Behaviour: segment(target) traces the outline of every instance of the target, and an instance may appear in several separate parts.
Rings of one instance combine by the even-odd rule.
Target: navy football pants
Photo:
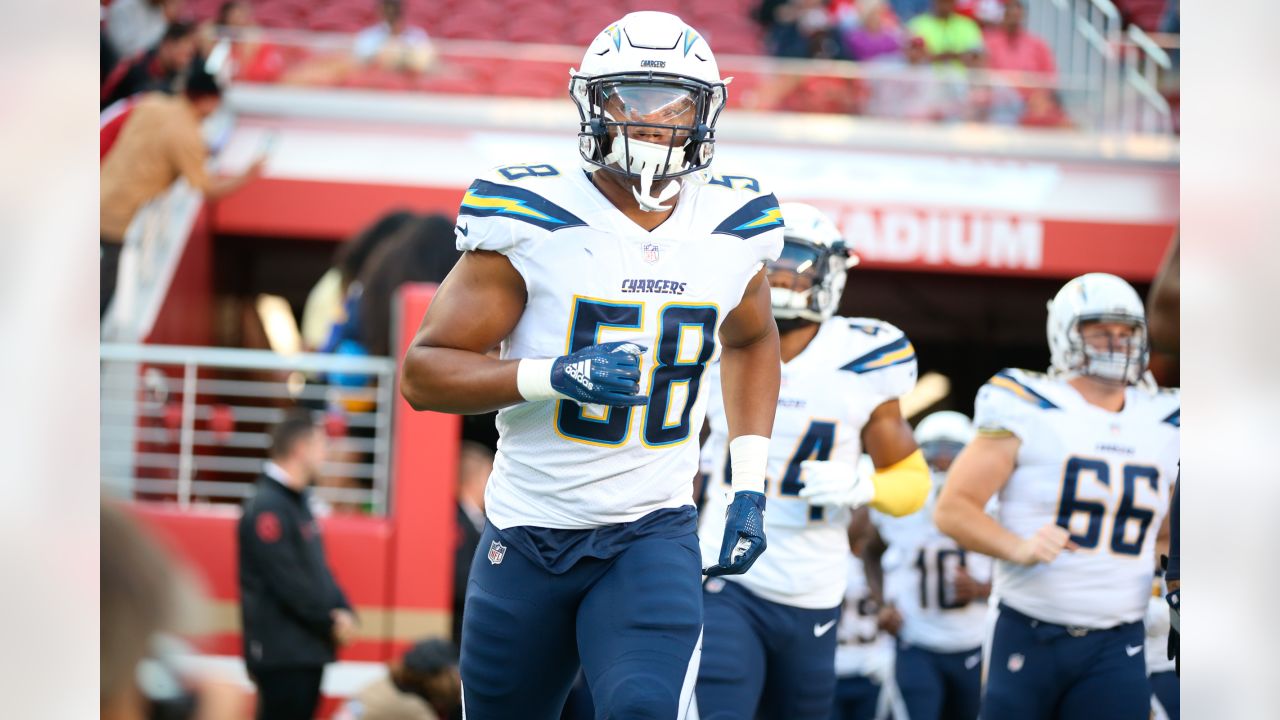
[[[1175,671],[1167,671],[1150,675],[1149,678],[1154,695],[1170,720],[1180,720],[1180,702],[1179,679]]]
[[[934,652],[917,646],[900,643],[895,658],[895,679],[911,720],[974,720],[978,717],[981,694],[981,648],[951,653]]]
[[[839,677],[836,687],[834,704],[830,716],[831,720],[875,720],[883,687],[866,676]]]
[[[460,663],[467,720],[551,720],[559,717],[581,664],[599,718],[672,720],[682,716],[691,699],[699,652],[702,609],[700,554],[695,533],[673,539],[657,537],[640,538],[608,560],[584,557],[562,574],[553,574],[509,546],[500,564],[492,564],[486,554],[499,535],[488,525],[473,561],[466,597]]]
[[[702,661],[697,684],[697,706],[700,720],[828,720],[831,716],[835,683],[836,623],[840,609],[813,610],[797,608],[764,600],[733,582],[710,578],[704,595],[705,623]]]
[[[982,720],[1144,720],[1149,717],[1151,692],[1145,665],[1145,631],[1141,621],[1075,636],[1064,626],[1038,621],[1002,605],[993,633],[981,712]]]

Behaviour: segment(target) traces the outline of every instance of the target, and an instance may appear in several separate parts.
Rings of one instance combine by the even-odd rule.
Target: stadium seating
[[[605,25],[629,11],[644,9],[678,13],[704,34],[719,52],[731,54],[760,54],[762,50],[760,31],[748,15],[752,0],[734,0],[712,3],[685,0],[420,0],[406,2],[406,16],[411,23],[424,27],[433,37],[462,39],[583,45],[593,39]],[[303,0],[258,0],[253,3],[256,18],[265,27],[353,33],[377,21],[376,0],[333,0],[323,3],[310,3]],[[215,16],[220,0],[190,0],[187,10],[200,21]]]

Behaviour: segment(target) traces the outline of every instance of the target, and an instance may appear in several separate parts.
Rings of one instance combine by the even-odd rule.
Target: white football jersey
[[[914,349],[901,330],[880,320],[834,317],[824,322],[806,349],[782,367],[780,395],[772,433],[766,477],[767,504],[764,519],[768,547],[746,574],[726,576],[766,600],[803,608],[822,609],[838,606],[845,591],[848,511],[832,512],[797,497],[802,487],[800,465],[804,460],[838,460],[856,468],[862,451],[861,432],[872,411],[885,401],[897,398],[914,387],[917,369]],[[712,393],[707,415],[711,433],[703,448],[704,468],[709,468],[707,498],[699,531],[704,567],[716,563],[719,557],[727,506],[732,501],[728,471],[728,425],[724,415],[717,364],[709,377]]]
[[[899,638],[909,644],[936,652],[949,653],[979,648],[983,641],[988,608],[985,599],[960,604],[954,598],[954,580],[957,568],[963,567],[976,582],[989,582],[992,574],[992,558],[964,550],[951,538],[938,530],[932,519],[936,495],[935,491],[919,512],[898,519],[872,510],[871,518],[887,548],[882,560],[886,600],[894,603],[904,619]]]
[[[493,472],[486,490],[486,514],[499,529],[522,525],[578,530],[633,521],[655,510],[692,504],[691,483],[698,466],[697,436],[702,425],[707,387],[702,375],[717,354],[719,325],[740,302],[747,284],[764,262],[777,258],[782,246],[782,220],[776,199],[749,177],[684,178],[673,215],[649,233],[624,216],[577,167],[561,170],[546,164],[503,167],[470,185],[461,203],[456,231],[458,249],[502,252],[524,279],[528,297],[522,318],[501,346],[501,358],[553,358],[600,342],[631,341],[647,348],[641,360],[640,393],[649,396],[648,406],[629,408],[584,407],[568,400],[527,402],[500,410],[496,421],[500,437]]]
[[[870,590],[866,583],[863,564],[853,553],[846,550],[845,564],[847,583],[840,618],[836,628],[837,636],[837,647],[835,657],[836,673],[838,677],[864,676],[882,676],[892,667],[894,651],[892,637],[880,630],[878,624],[878,608],[871,597]]]
[[[1006,604],[1028,615],[1052,623],[1101,629],[1143,619],[1150,593],[1155,540],[1169,507],[1171,482],[1176,478],[1179,456],[1179,396],[1176,390],[1152,391],[1135,387],[1127,388],[1123,410],[1114,414],[1089,403],[1065,381],[1022,370],[1003,370],[978,391],[974,424],[980,432],[1010,431],[1021,440],[1013,474],[999,494],[998,522],[1014,533],[1026,538],[1048,523],[1056,523],[1070,530],[1079,550],[1061,553],[1053,563],[1027,567],[1003,561],[997,562],[994,591]]]

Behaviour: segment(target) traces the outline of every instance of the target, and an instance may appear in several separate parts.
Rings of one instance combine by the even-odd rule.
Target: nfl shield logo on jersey
[[[492,565],[497,565],[502,563],[507,549],[500,541],[494,539],[487,554],[488,559]]]
[[[659,246],[652,243],[645,243],[643,246],[643,257],[645,262],[651,264],[656,263],[659,258]]]
[[[1024,662],[1024,656],[1019,653],[1014,653],[1009,656],[1007,666],[1009,671],[1014,673],[1018,672],[1023,668]]]

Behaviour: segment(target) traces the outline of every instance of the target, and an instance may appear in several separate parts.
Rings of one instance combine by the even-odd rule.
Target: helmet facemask
[[[772,314],[777,321],[799,320],[821,322],[833,315],[843,289],[848,256],[842,242],[830,247],[787,236],[780,257],[767,265],[771,294]]]
[[[1146,369],[1148,358],[1148,348],[1145,318],[1124,314],[1106,314],[1078,317],[1068,331],[1068,363],[1082,375],[1117,384],[1125,385],[1138,383]],[[1100,334],[1090,342],[1086,340],[1087,326],[1098,323],[1117,323],[1132,327],[1132,335],[1127,338],[1117,338],[1110,333]]]
[[[724,85],[707,83],[682,76],[653,73],[614,73],[590,78],[574,75],[569,90],[580,112],[579,147],[588,171],[603,169],[632,181],[632,192],[641,208],[650,212],[671,209],[664,203],[678,193],[680,185],[676,178],[708,167],[714,153],[714,124],[724,103]]]

